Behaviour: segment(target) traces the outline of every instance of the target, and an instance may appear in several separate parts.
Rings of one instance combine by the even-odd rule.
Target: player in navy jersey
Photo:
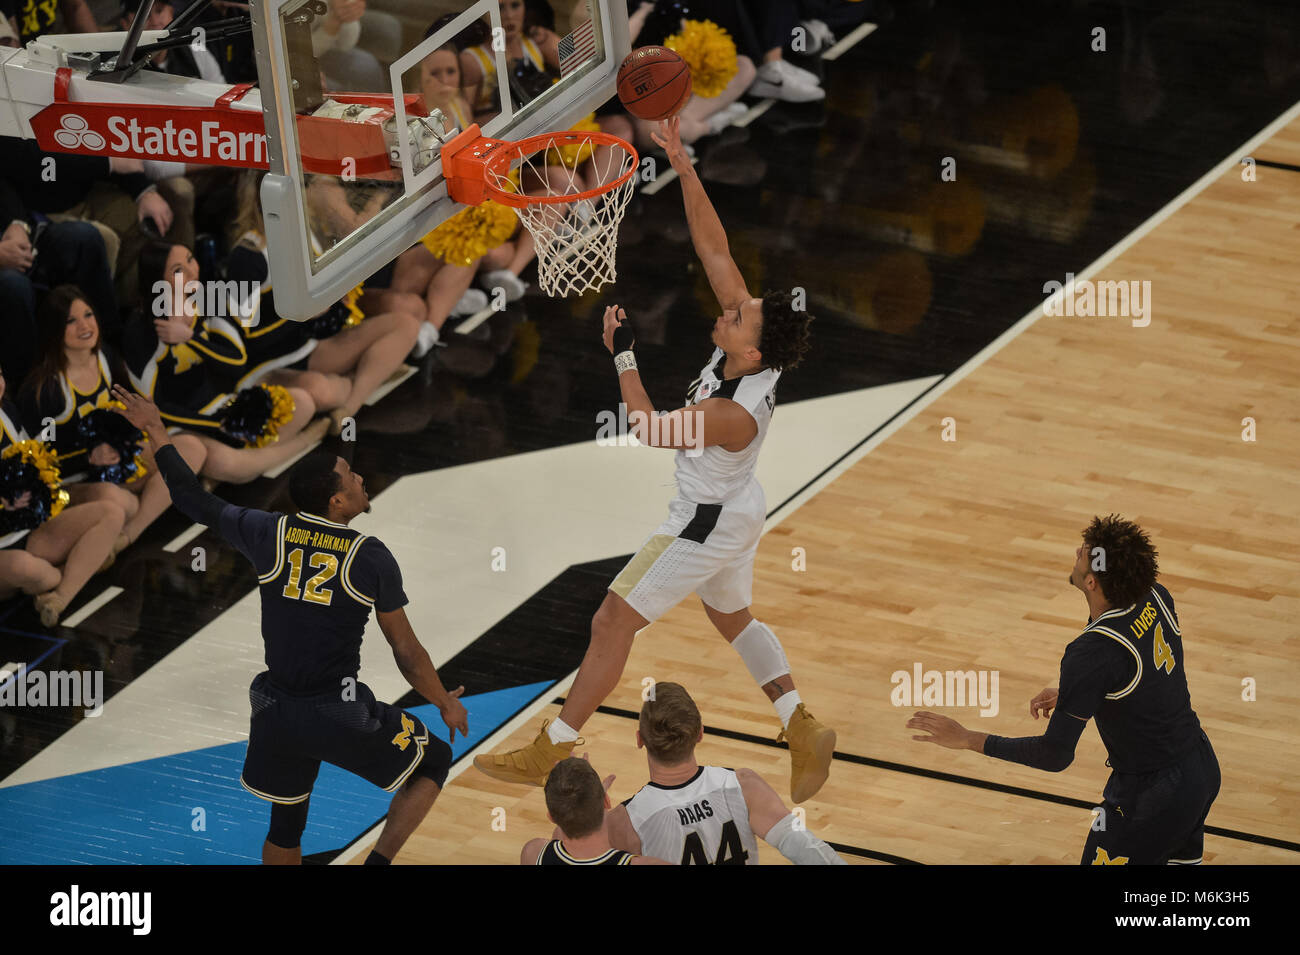
[[[266,864],[299,864],[310,795],[322,760],[335,764],[395,794],[383,830],[366,864],[387,864],[427,814],[445,782],[451,762],[451,747],[432,736],[418,717],[382,702],[358,679],[363,632],[372,607],[404,679],[437,707],[453,742],[456,730],[467,735],[467,713],[459,700],[463,687],[447,693],[404,613],[407,600],[397,562],[382,543],[347,526],[353,518],[371,509],[362,478],[337,456],[317,450],[295,466],[290,478],[290,494],[298,513],[280,514],[232,505],[205,491],[172,445],[155,404],[118,386],[113,392],[131,423],[147,432],[176,507],[193,520],[212,528],[250,560],[259,575],[266,668],[250,685],[251,733],[240,784],[272,804],[270,830],[261,855]]]
[[[1094,519],[1085,531],[1068,581],[1085,595],[1089,609],[1089,625],[1067,647],[1061,663],[1059,688],[1046,688],[1029,703],[1031,716],[1051,716],[1044,735],[1012,739],[970,731],[946,716],[920,711],[906,725],[932,734],[912,738],[954,749],[966,749],[1056,773],[1068,767],[1088,719],[1095,719],[1112,771],[1104,791],[1102,810],[1085,845],[1081,864],[1197,864],[1201,861],[1204,823],[1221,784],[1218,761],[1190,703],[1180,626],[1170,592],[1157,582],[1157,554],[1148,537],[1137,525],[1113,515]]]

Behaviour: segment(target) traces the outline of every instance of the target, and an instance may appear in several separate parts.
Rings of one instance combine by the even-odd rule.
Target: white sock
[[[802,701],[797,690],[791,690],[778,698],[773,704],[784,728],[788,728],[789,721]]]
[[[547,732],[552,743],[557,745],[570,742],[576,742],[578,735],[577,731],[570,727],[561,719],[557,717],[549,724]]]

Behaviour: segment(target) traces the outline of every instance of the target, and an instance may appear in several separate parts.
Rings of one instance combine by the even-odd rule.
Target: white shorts
[[[707,606],[724,613],[734,613],[751,605],[753,560],[766,516],[765,499],[760,484],[752,480],[740,493],[722,504],[701,504],[676,498],[671,502],[669,518],[660,525],[607,588],[624,599],[637,612],[648,621],[656,620],[692,593],[697,593]]]

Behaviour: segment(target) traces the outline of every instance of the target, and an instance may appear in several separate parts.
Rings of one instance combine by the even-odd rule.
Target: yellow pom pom
[[[17,456],[36,469],[41,480],[51,492],[51,517],[57,515],[67,503],[69,499],[68,493],[60,488],[61,479],[56,453],[42,441],[31,439],[16,442],[5,448],[0,457],[8,458]]]
[[[510,238],[519,222],[515,213],[509,208],[489,200],[479,205],[467,208],[449,219],[422,239],[422,243],[431,253],[449,264],[466,267]]]
[[[666,38],[662,45],[679,53],[690,69],[694,93],[705,98],[715,97],[723,91],[738,71],[738,56],[734,41],[724,29],[711,21],[685,20],[682,32]]]
[[[263,447],[277,440],[279,428],[292,419],[296,408],[295,402],[287,389],[281,385],[260,385],[270,394],[272,402],[272,409],[267,424],[257,442],[257,447]]]

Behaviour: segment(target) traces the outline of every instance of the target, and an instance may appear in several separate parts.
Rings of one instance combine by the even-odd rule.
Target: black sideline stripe
[[[945,772],[836,751],[833,758],[846,762],[1009,794],[1091,811],[1097,807],[1097,803]],[[1273,837],[1207,825],[1203,828],[1206,833],[1241,841],[1273,847],[1300,853],[1300,844]],[[704,732],[715,736],[788,750],[786,744],[752,734],[704,725]],[[596,712],[639,720],[639,714],[626,710],[601,705]],[[552,702],[563,703],[565,698],[558,698]]]
[[[826,842],[836,852],[872,859],[897,865],[914,865],[918,866],[926,864],[903,857],[868,849],[832,842]]]
[[[1255,165],[1295,172],[1300,172],[1300,165],[1286,163],[1261,159],[1255,159]]]

